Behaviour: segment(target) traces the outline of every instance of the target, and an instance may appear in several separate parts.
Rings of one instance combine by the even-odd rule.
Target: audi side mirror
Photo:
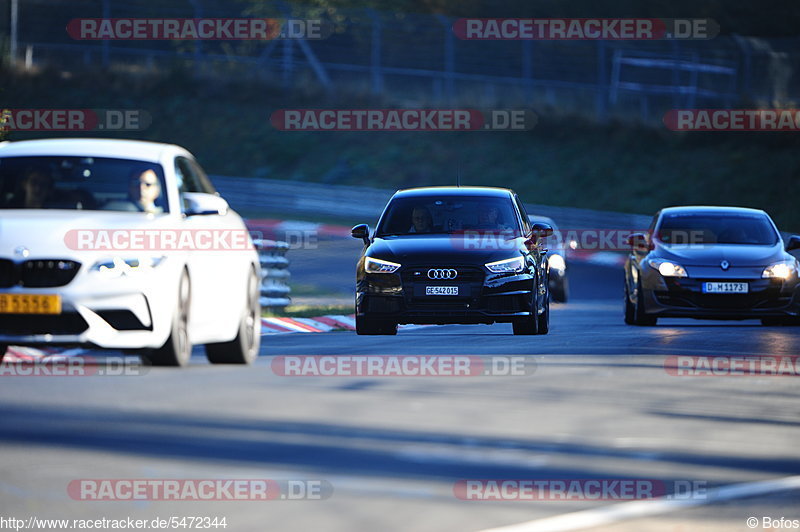
[[[365,245],[369,245],[369,226],[366,224],[361,224],[354,226],[351,230],[351,235],[353,238],[360,239],[364,242]]]
[[[800,236],[796,235],[792,235],[786,244],[785,248],[787,252],[793,250],[800,249]]]
[[[541,222],[537,222],[532,225],[532,235],[537,238],[545,238],[549,237],[553,235],[553,227],[546,223]]]

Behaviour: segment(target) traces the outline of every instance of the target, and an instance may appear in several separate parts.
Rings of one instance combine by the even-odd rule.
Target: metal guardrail
[[[290,213],[335,216],[344,215],[348,218],[361,218],[367,223],[374,224],[394,191],[389,189],[337,185],[258,178],[212,176],[212,181],[223,197],[237,210],[256,210],[286,214]],[[644,215],[535,204],[526,204],[527,213],[549,217],[555,220],[561,229],[626,229],[645,230],[650,224],[651,216]]]
[[[290,288],[287,282],[290,276],[288,268],[289,261],[285,256],[290,246],[287,242],[261,239],[256,239],[254,243],[259,254],[262,277],[261,281],[260,300],[262,308],[277,310],[283,309],[291,303]]]

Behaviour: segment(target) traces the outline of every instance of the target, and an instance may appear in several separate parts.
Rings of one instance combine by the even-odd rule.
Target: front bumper
[[[661,317],[687,317],[713,319],[746,319],[767,317],[800,316],[800,287],[795,279],[788,281],[747,277],[703,278],[663,278],[655,271],[647,276],[644,286],[644,298],[646,313]],[[742,294],[719,294],[703,293],[703,285],[707,282],[747,282],[749,292]]]
[[[25,346],[81,346],[114,349],[131,349],[154,348],[163,345],[169,333],[172,311],[175,307],[174,289],[163,289],[169,285],[167,272],[141,274],[141,276],[101,280],[92,275],[79,275],[73,282],[66,286],[52,288],[28,288],[18,287],[2,289],[0,293],[13,294],[43,294],[58,295],[61,299],[61,314],[0,314],[0,343]]]
[[[457,280],[430,280],[414,272],[424,271],[425,267],[415,268],[411,267],[401,274],[367,274],[357,282],[356,299],[356,313],[360,316],[384,319],[402,324],[408,323],[423,324],[489,324],[497,322],[509,322],[531,314],[534,289],[534,276],[528,273],[512,274],[491,274],[476,268],[469,269],[470,273]],[[459,296],[424,295],[426,286],[458,286]]]

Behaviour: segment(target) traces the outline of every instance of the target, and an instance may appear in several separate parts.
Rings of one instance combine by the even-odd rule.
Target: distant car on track
[[[673,207],[663,209],[655,215],[648,234],[635,232],[627,239],[632,248],[625,265],[624,302],[626,324],[655,325],[659,317],[685,317],[715,319],[760,319],[764,325],[773,325],[796,319],[800,313],[800,293],[798,289],[798,261],[786,251],[800,248],[800,237],[791,237],[786,247],[772,219],[762,210],[730,207]]]
[[[545,239],[544,244],[547,250],[547,257],[549,268],[549,283],[552,300],[559,303],[563,303],[567,302],[569,295],[569,286],[567,272],[567,245],[561,232],[555,222],[550,217],[535,215],[529,215],[529,219],[532,224],[541,223],[550,225],[553,229],[553,234]]]
[[[156,365],[186,366],[194,344],[205,344],[207,358],[213,363],[251,363],[257,355],[260,341],[259,259],[243,221],[215,191],[206,175],[189,152],[177,146],[157,143],[106,139],[53,139],[0,143],[0,360],[10,345],[35,346],[82,346],[140,353]],[[176,238],[227,235],[238,235],[240,245],[232,251],[159,243],[154,246],[134,240],[137,234],[149,238]]]
[[[543,223],[531,224],[518,196],[512,190],[484,187],[429,187],[397,191],[382,213],[372,240],[366,223],[352,228],[352,236],[364,241],[365,247],[357,266],[356,285],[356,321],[358,334],[396,334],[398,324],[415,323],[434,324],[511,322],[515,334],[546,334],[549,329],[549,292],[545,254],[541,252],[539,240],[552,234],[552,227]]]

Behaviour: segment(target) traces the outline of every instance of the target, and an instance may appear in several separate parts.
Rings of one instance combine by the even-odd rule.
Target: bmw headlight
[[[166,257],[162,256],[154,257],[114,257],[97,261],[89,270],[98,273],[107,277],[117,277],[151,270],[161,264]]]
[[[688,277],[688,274],[682,266],[676,263],[669,261],[655,259],[657,260],[650,260],[649,265],[653,268],[659,271],[660,274],[664,277]]]
[[[785,280],[793,276],[797,271],[797,261],[790,261],[782,261],[771,265],[764,269],[762,274],[762,278],[772,278]]]
[[[548,262],[551,269],[556,270],[561,273],[565,272],[566,267],[565,260],[561,255],[557,254],[553,254],[548,256]]]
[[[523,271],[525,264],[523,257],[514,257],[516,258],[506,259],[485,264],[486,268],[493,273],[514,273]]]
[[[365,257],[365,269],[367,273],[395,273],[401,266],[400,264],[370,257]]]

